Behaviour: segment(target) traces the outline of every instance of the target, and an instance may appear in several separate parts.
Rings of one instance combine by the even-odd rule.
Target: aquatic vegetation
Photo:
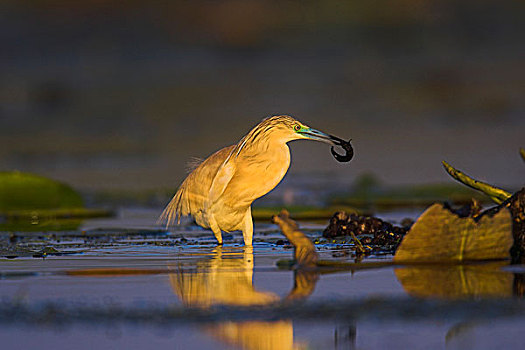
[[[0,212],[6,213],[6,212],[22,210],[79,208],[84,207],[83,199],[78,193],[69,186],[60,182],[41,176],[32,174],[14,171],[10,172],[0,172]]]
[[[488,196],[492,200],[498,204],[500,204],[511,196],[511,193],[504,190],[480,181],[474,179],[460,171],[451,166],[447,162],[443,161],[443,165],[445,169],[453,178],[469,187],[480,191]]]
[[[71,187],[63,183],[38,175],[15,171],[11,172],[0,172],[0,230],[9,231],[35,231],[68,230],[76,229],[80,223],[80,219],[85,218],[111,216],[113,211],[102,209],[91,209],[85,208],[82,196]]]

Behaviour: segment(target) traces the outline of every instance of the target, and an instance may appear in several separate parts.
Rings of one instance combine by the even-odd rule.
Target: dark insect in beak
[[[342,147],[345,151],[345,155],[338,154],[335,150],[333,145],[331,148],[331,152],[333,156],[337,161],[342,162],[349,162],[353,157],[354,153],[352,145],[350,144],[351,140],[347,141],[344,140],[334,136],[330,135],[330,137],[335,144]]]

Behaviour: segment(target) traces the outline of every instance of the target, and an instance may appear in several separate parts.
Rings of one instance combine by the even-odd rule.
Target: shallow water
[[[326,269],[299,271],[278,268],[277,261],[292,258],[293,249],[276,241],[282,238],[275,225],[257,224],[254,249],[242,248],[238,234],[226,236],[225,247],[215,247],[211,234],[190,225],[166,233],[154,225],[157,211],[125,210],[117,218],[88,220],[77,230],[51,234],[16,233],[17,242],[35,250],[50,245],[68,255],[34,258],[29,256],[12,259],[0,258],[0,334],[3,348],[104,348],[301,349],[395,349],[472,348],[491,349],[497,347],[522,348],[521,334],[525,326],[525,304],[522,299],[525,282],[525,267],[499,262],[453,266],[389,266],[390,256],[367,257],[364,262],[386,262],[382,267],[337,271]],[[352,249],[348,244],[317,245],[320,259],[353,262],[351,254],[340,256]],[[301,227],[312,237],[319,235],[324,225],[304,223]],[[382,215],[394,218],[407,213],[390,213]]]

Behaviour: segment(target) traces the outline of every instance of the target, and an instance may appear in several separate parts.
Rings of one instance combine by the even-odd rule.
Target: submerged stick
[[[495,203],[500,204],[512,196],[512,194],[504,190],[480,181],[476,180],[472,178],[448,164],[446,161],[442,161],[443,166],[450,176],[469,187],[482,192],[491,198]]]

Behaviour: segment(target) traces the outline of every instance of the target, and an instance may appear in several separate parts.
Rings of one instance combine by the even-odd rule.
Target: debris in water
[[[408,220],[404,220],[404,224],[409,226],[402,227],[393,225],[378,218],[352,214],[348,215],[345,211],[339,211],[332,216],[328,226],[323,233],[323,237],[328,238],[350,236],[353,240],[357,240],[356,245],[369,245],[374,246],[373,250],[390,251],[394,252],[401,240],[408,230],[412,222]]]

